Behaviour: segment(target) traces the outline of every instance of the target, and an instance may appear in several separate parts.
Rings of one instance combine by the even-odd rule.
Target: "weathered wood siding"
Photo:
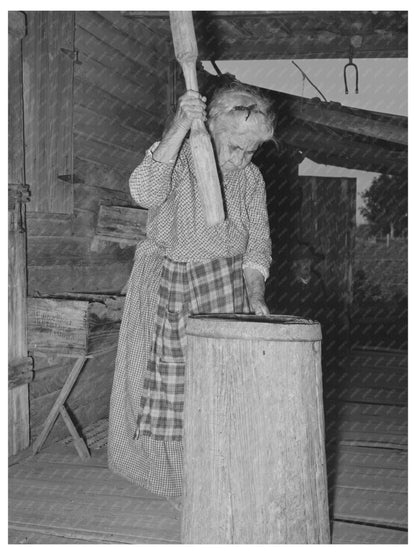
[[[113,236],[106,239],[99,216],[103,206],[120,214],[120,226],[123,222],[123,208],[129,210],[137,209],[129,193],[128,178],[148,147],[159,138],[168,110],[168,70],[171,54],[157,23],[133,21],[116,12],[27,12],[27,35],[23,42],[25,124],[27,181],[31,185],[32,195],[27,221],[28,247],[28,295],[56,296],[68,293],[119,293],[126,284],[132,266],[135,246],[132,237],[126,242]],[[82,428],[97,419],[107,416],[115,352],[89,361],[68,400],[68,406]],[[35,379],[31,387],[32,440],[39,434],[41,424],[54,401],[71,365],[71,359],[62,359],[56,355],[45,358],[35,357]],[[139,239],[144,236],[146,214],[141,209],[137,230]],[[59,417],[50,439],[67,432]]]
[[[25,232],[26,212],[26,203],[28,199],[28,188],[25,181],[23,107],[22,40],[26,31],[26,24],[24,14],[20,12],[9,12],[8,47],[8,92],[9,98],[8,131],[9,135],[8,152],[8,230],[9,234],[8,255],[8,307],[9,311],[8,328],[8,346],[9,368],[24,363],[27,358],[26,314],[27,281],[26,276],[26,236]],[[24,383],[13,383],[8,392],[8,446],[10,456],[15,454],[29,445],[29,407],[28,386]]]
[[[34,191],[28,223],[28,237],[29,295],[38,292],[43,294],[73,291],[95,292],[120,291],[126,283],[132,264],[134,246],[123,248],[113,242],[93,242],[100,205],[134,207],[128,188],[128,177],[152,142],[158,139],[167,113],[168,54],[166,42],[155,27],[131,20],[116,12],[28,12],[28,35],[25,46],[26,105],[29,146],[26,157],[30,175],[27,179]],[[46,78],[52,70],[53,80]]]
[[[23,43],[25,128],[26,156],[26,175],[31,187],[32,197],[28,210],[35,212],[52,212],[69,214],[73,212],[72,154],[72,142],[73,62],[71,56],[74,47],[73,42],[74,12],[45,12],[27,12],[27,35]]]

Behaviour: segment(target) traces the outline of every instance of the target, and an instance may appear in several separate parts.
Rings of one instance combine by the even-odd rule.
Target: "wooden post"
[[[315,322],[284,316],[259,317],[250,315],[211,315],[190,317],[187,328],[187,355],[184,420],[184,488],[182,526],[182,543],[251,544],[330,543],[320,355],[321,343],[320,325]]]
[[[195,168],[200,196],[207,224],[211,226],[224,221],[224,213],[223,202],[213,149],[210,137],[202,121],[194,121],[191,129],[190,142]],[[198,52],[192,17],[192,12],[184,11],[171,11],[170,16],[171,28],[176,57],[181,66],[183,71],[187,89],[198,92],[198,86],[196,70],[196,63]]]
[[[29,189],[25,182],[23,118],[23,89],[22,42],[26,29],[25,15],[20,12],[9,12],[8,57],[9,64],[8,73],[9,114],[8,121],[9,143],[8,161],[9,201],[9,237],[8,254],[9,258],[8,279],[8,306],[9,310],[8,331],[9,342],[8,347],[9,362],[13,362],[12,366],[18,365],[27,359],[26,318],[26,297],[27,289],[26,266],[26,253],[25,204],[29,197]],[[9,409],[9,455],[15,455],[29,445],[29,403],[27,382],[10,389],[8,397]]]

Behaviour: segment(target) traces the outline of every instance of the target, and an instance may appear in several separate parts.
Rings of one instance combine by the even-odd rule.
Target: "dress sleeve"
[[[246,200],[249,220],[249,237],[246,251],[243,257],[243,268],[248,267],[255,269],[261,272],[266,280],[268,278],[270,265],[272,260],[271,256],[272,248],[270,236],[270,230],[267,210],[265,184],[260,171],[253,163],[247,169],[248,184]]]
[[[130,194],[136,203],[145,208],[150,208],[158,206],[165,201],[171,190],[173,169],[175,165],[175,161],[167,162],[160,162],[153,159],[153,153],[159,144],[159,142],[155,142],[146,152],[143,161],[138,165],[131,175],[129,181]]]

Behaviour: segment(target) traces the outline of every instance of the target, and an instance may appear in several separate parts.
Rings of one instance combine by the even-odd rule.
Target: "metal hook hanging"
[[[217,65],[214,59],[210,59],[210,61],[212,65],[218,76],[219,76],[223,75],[221,71]]]
[[[356,64],[352,62],[353,58],[353,48],[351,44],[350,48],[349,59],[349,63],[347,63],[344,67],[344,78],[345,90],[345,94],[349,93],[348,89],[347,80],[347,68],[351,66],[355,69],[355,92],[357,95],[359,91],[358,86],[358,68]]]

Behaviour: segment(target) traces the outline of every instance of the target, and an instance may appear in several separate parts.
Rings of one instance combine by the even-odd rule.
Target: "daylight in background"
[[[407,69],[407,59],[355,59],[359,74],[359,93],[355,94],[355,76],[352,72],[347,74],[349,94],[345,94],[343,69],[349,59],[296,60],[296,63],[323,94],[327,101],[338,102],[345,106],[390,114],[407,116],[408,103],[407,88],[408,84]],[[243,82],[261,87],[307,98],[317,97],[323,100],[314,87],[304,79],[300,71],[292,64],[291,60],[276,60],[243,61],[229,60],[216,62],[222,73],[230,73]],[[357,181],[357,225],[365,222],[358,209],[364,205],[360,194],[369,187],[373,179],[379,174],[357,170],[317,164],[306,158],[299,167],[299,174],[334,177],[355,177]],[[204,62],[204,68],[211,73],[216,74],[211,62]]]

